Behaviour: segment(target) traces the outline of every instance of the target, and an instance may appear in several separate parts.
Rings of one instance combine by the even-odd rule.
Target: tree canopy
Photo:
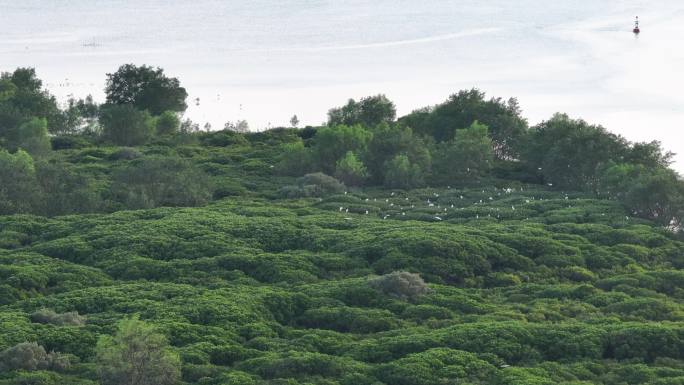
[[[177,78],[165,76],[163,69],[145,65],[139,66],[132,64],[124,64],[116,72],[107,74],[107,78],[105,91],[107,103],[122,105],[131,105],[140,110],[147,111],[153,115],[159,115],[166,111],[184,112],[187,108],[186,99],[188,95],[186,89],[180,86],[180,82]]]
[[[346,105],[336,108],[330,109],[328,113],[328,126],[343,125],[351,126],[359,124],[367,127],[372,128],[381,123],[389,123],[395,120],[396,116],[396,109],[394,103],[389,100],[385,95],[379,94],[379,95],[364,97],[358,102],[350,98]]]

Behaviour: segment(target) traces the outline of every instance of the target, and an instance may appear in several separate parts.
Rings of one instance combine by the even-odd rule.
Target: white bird
[[[438,216],[435,216],[434,218],[439,221],[442,221],[442,218]]]
[[[340,213],[344,208],[340,206],[339,209]]]
[[[369,211],[367,210],[365,210],[365,214],[368,215],[369,213]]]

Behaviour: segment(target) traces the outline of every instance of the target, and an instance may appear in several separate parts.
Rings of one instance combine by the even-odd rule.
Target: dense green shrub
[[[148,157],[132,163],[116,173],[112,187],[112,195],[115,200],[122,203],[126,208],[148,208],[160,206],[195,206],[205,204],[212,197],[212,193],[209,178],[191,164],[178,158]]]

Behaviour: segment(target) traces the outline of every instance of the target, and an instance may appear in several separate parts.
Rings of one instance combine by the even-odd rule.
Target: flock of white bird
[[[523,187],[515,188],[509,187],[500,189],[496,188],[492,191],[480,190],[486,197],[455,205],[452,200],[465,201],[469,200],[462,194],[457,195],[451,194],[446,204],[440,203],[440,193],[434,192],[427,198],[413,200],[407,196],[401,197],[395,192],[384,198],[365,198],[365,201],[373,206],[359,210],[357,206],[353,211],[363,215],[370,215],[373,208],[377,207],[379,203],[384,206],[386,212],[381,212],[380,217],[385,220],[395,217],[405,217],[408,211],[412,209],[428,209],[433,221],[442,221],[449,216],[449,213],[475,206],[485,206],[496,201],[500,197],[510,196],[511,194],[525,191]],[[543,197],[533,197],[527,197],[519,203],[510,206],[510,211],[515,212],[522,205],[530,204],[535,201],[544,201]],[[485,215],[489,218],[495,217],[501,219],[502,210],[507,211],[501,207],[490,207],[491,213]],[[338,212],[345,214],[350,214],[350,207],[338,206]],[[564,200],[570,200],[570,195],[564,194]],[[480,214],[476,212],[474,219],[480,219]],[[345,220],[352,220],[352,217],[345,216]],[[567,208],[573,208],[572,204],[568,204]],[[451,190],[450,185],[446,189]]]

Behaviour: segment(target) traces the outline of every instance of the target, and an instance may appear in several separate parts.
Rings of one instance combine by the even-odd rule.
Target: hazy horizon
[[[516,97],[531,125],[560,112],[598,124],[633,141],[661,140],[666,149],[678,153],[676,169],[684,172],[684,143],[676,129],[684,120],[684,79],[679,73],[684,65],[684,53],[673,48],[684,38],[684,4],[672,0],[623,2],[575,0],[559,4],[528,0],[512,3],[498,0],[486,2],[409,1],[337,2],[300,0],[239,2],[202,0],[191,3],[179,1],[151,1],[141,5],[131,0],[72,0],[58,3],[41,0],[13,1],[0,0],[0,22],[5,28],[0,44],[0,71],[10,71],[19,66],[35,67],[45,86],[63,102],[69,94],[79,98],[90,94],[102,102],[105,75],[126,62],[164,67],[166,73],[179,78],[190,94],[186,115],[201,125],[208,121],[217,130],[228,120],[246,119],[253,129],[287,125],[291,116],[297,113],[302,125],[323,123],[328,109],[345,103],[347,99],[383,93],[396,103],[399,115],[443,101],[454,91],[475,87],[495,97]],[[635,14],[642,19],[643,33],[636,38],[630,31]],[[200,97],[199,107],[192,101]]]

